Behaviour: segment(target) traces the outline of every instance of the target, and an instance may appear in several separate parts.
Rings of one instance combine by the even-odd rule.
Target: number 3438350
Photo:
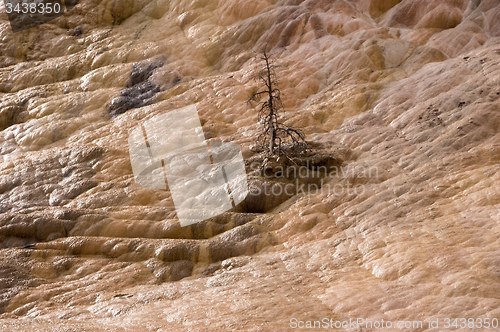
[[[449,328],[493,328],[497,329],[499,325],[499,322],[497,318],[489,319],[491,318],[476,318],[478,319],[471,318],[465,319],[467,318],[454,318],[456,319],[444,318],[444,328],[448,329]]]
[[[6,11],[9,15],[10,13],[27,14],[29,13],[34,14],[36,13],[41,14],[60,13],[62,10],[61,5],[58,3],[21,3],[23,4],[18,3],[15,7],[10,3],[6,3]]]

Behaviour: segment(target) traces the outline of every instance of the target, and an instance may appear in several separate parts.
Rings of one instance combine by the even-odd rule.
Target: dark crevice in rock
[[[334,176],[346,158],[319,145],[315,146],[311,143],[312,150],[307,152],[303,155],[289,159],[282,156],[278,158],[267,158],[261,153],[249,158],[246,162],[249,186],[249,192],[244,201],[234,208],[234,212],[245,213],[269,213],[293,197],[310,194],[309,191],[316,192],[321,189],[324,182],[328,180],[328,177]]]
[[[68,220],[56,219],[44,216],[37,216],[36,214],[24,215],[20,215],[6,214],[6,216],[0,220],[0,248],[26,246],[41,241],[49,241],[66,236],[76,224],[76,221]]]

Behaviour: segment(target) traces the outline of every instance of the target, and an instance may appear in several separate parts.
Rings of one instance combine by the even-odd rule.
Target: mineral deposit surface
[[[2,2],[0,14],[0,331],[290,331],[293,317],[299,321],[367,319],[374,321],[421,321],[425,324],[404,331],[444,331],[444,327],[429,329],[428,320],[451,318],[500,318],[500,2],[496,0],[271,0],[81,0],[75,8],[53,21],[13,34]],[[238,143],[249,165],[248,182],[272,194],[253,195],[235,209],[201,223],[181,228],[169,191],[144,189],[135,184],[128,152],[128,133],[153,116],[196,103],[206,140]],[[313,183],[264,176],[252,165],[260,162],[254,144],[260,128],[256,109],[245,103],[260,87],[255,77],[263,66],[258,55],[266,49],[274,62],[284,105],[283,122],[304,131],[314,152],[309,161],[318,165],[337,163],[334,172]],[[351,327],[330,330],[382,332],[381,328]],[[291,182],[294,188],[290,195],[278,191]],[[475,326],[460,331],[485,331]]]

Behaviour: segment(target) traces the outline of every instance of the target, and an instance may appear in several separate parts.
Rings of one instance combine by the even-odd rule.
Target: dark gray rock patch
[[[158,85],[153,83],[150,79],[155,70],[163,66],[164,62],[160,60],[135,63],[130,74],[130,78],[126,88],[122,89],[119,95],[112,100],[108,110],[109,115],[113,118],[131,109],[142,107],[153,103],[153,97],[163,89]]]

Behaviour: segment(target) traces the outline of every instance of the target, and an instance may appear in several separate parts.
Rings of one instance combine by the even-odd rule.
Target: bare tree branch
[[[260,100],[263,95],[267,96],[267,99],[261,103],[258,112],[258,118],[262,125],[262,131],[257,138],[257,141],[269,156],[284,155],[288,156],[283,147],[284,141],[289,140],[293,147],[308,148],[307,144],[305,140],[305,135],[302,130],[289,127],[280,122],[280,111],[284,108],[281,99],[281,92],[278,87],[275,70],[276,66],[271,63],[269,56],[265,51],[261,58],[265,63],[264,69],[259,72],[258,77],[265,87],[264,90],[253,93],[247,102],[249,105]]]

